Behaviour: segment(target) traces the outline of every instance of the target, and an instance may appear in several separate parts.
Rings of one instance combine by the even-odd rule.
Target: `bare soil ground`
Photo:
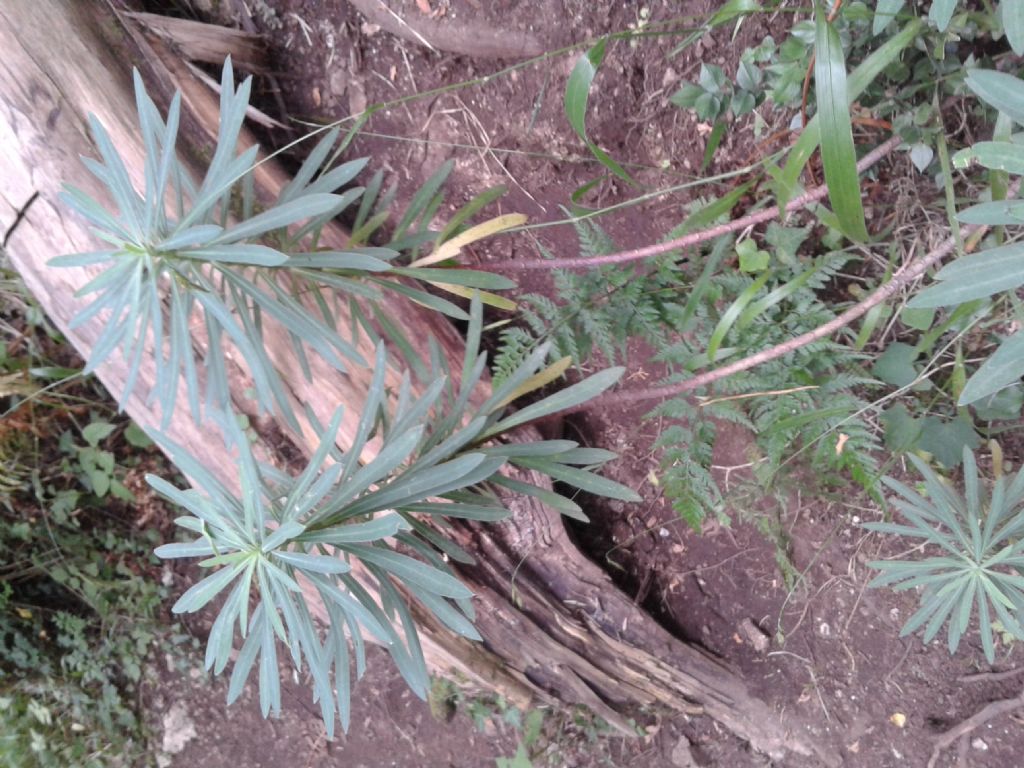
[[[666,626],[735,665],[754,692],[778,710],[815,723],[816,737],[840,751],[849,767],[925,766],[938,735],[997,700],[1019,694],[1024,677],[966,679],[990,670],[973,636],[952,659],[942,645],[923,646],[918,637],[899,638],[899,629],[914,610],[914,597],[867,589],[867,561],[896,554],[895,545],[865,533],[857,523],[878,518],[878,508],[856,494],[808,498],[795,488],[781,510],[744,490],[751,441],[740,430],[724,428],[715,455],[723,484],[732,490],[732,528],[712,527],[699,536],[685,527],[648,478],[658,461],[650,447],[658,425],[642,420],[646,407],[590,416],[572,423],[591,443],[621,452],[611,476],[643,494],[641,505],[593,504],[591,525],[574,533],[589,553]],[[601,173],[566,121],[561,98],[577,53],[572,52],[491,80],[478,87],[440,92],[377,112],[349,148],[348,157],[365,157],[407,196],[447,159],[456,161],[447,203],[453,210],[495,183],[510,187],[497,212],[525,212],[533,223],[559,220],[572,192]],[[196,733],[173,758],[173,766],[416,765],[482,766],[515,752],[517,735],[507,728],[480,735],[463,711],[451,723],[437,722],[381,658],[358,689],[352,733],[329,746],[307,697],[296,692],[284,719],[267,729],[258,722],[258,707],[250,700],[224,711],[220,686],[213,697],[190,689],[199,683],[168,673],[150,699],[159,714],[184,701]],[[361,112],[369,105],[493,74],[510,62],[431,50],[366,19],[344,0],[268,0],[251,19],[267,41],[287,114],[272,114],[301,130],[298,120],[318,124]],[[698,173],[707,127],[666,102],[682,79],[694,79],[701,61],[718,63],[732,74],[739,52],[772,31],[779,41],[792,18],[787,14],[775,19],[751,18],[735,40],[723,29],[675,58],[668,55],[676,37],[612,45],[592,89],[588,125],[593,140],[629,167],[641,184],[682,183]],[[409,28],[439,29],[452,40],[472,27],[515,30],[547,50],[641,23],[641,5],[603,0],[390,0],[395,17]],[[768,763],[700,715],[657,722],[645,740],[610,739],[551,751],[534,762],[553,765],[756,766]],[[1020,766],[1024,735],[1018,716],[1006,713],[970,733],[941,754],[937,766]],[[685,197],[672,196],[615,212],[601,223],[623,246],[653,243],[681,221]],[[576,237],[569,226],[533,230],[536,238],[502,238],[472,250],[470,259],[534,258],[537,241],[558,255],[575,255]],[[755,147],[747,132],[730,132],[710,172],[737,167],[776,147]],[[709,11],[708,0],[645,3],[652,21]],[[606,182],[590,191],[587,203],[605,205],[632,197],[636,191]],[[1000,647],[995,670],[1010,670],[1020,659],[1020,648]],[[638,357],[628,375],[657,377],[658,370]],[[754,509],[775,523],[770,535],[747,520]],[[545,278],[531,277],[524,288],[548,290]],[[267,80],[261,79],[267,111],[275,112]]]

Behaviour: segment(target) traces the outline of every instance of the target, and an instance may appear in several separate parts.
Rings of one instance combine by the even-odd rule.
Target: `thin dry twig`
[[[553,259],[512,260],[495,262],[477,268],[501,273],[525,270],[580,269],[606,265],[628,263],[682,248],[689,247],[778,218],[779,206],[774,206],[717,226],[707,228],[672,240],[635,249],[590,257],[572,257]],[[863,172],[891,153],[902,144],[902,139],[895,135],[863,157],[857,164],[858,173]],[[791,200],[784,209],[788,214],[828,196],[828,185],[820,185]]]
[[[942,752],[963,736],[996,717],[1024,707],[1024,689],[1018,696],[990,703],[981,710],[940,735],[936,740],[927,768],[934,768]]]
[[[1024,666],[1009,670],[998,672],[984,672],[961,676],[958,680],[960,682],[996,682],[1017,677],[1024,672]]]

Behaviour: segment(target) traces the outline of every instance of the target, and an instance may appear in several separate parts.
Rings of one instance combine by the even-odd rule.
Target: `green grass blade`
[[[624,168],[587,137],[585,122],[590,88],[597,71],[604,59],[608,38],[603,38],[578,58],[568,80],[564,98],[564,109],[570,124],[597,160],[613,174],[632,186],[638,186]]]

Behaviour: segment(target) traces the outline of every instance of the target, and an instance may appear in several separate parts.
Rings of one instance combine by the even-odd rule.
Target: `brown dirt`
[[[589,441],[623,454],[610,473],[644,495],[641,505],[594,504],[588,530],[575,532],[589,553],[666,626],[719,655],[740,670],[753,691],[777,709],[814,724],[815,738],[841,751],[848,766],[924,766],[937,735],[995,700],[1018,694],[1022,679],[960,683],[961,676],[988,669],[974,636],[951,658],[941,644],[924,647],[917,637],[899,638],[899,628],[914,609],[914,597],[867,589],[868,561],[897,551],[857,525],[880,515],[875,505],[856,496],[808,499],[795,489],[782,509],[743,490],[750,439],[736,428],[724,428],[715,453],[722,481],[731,490],[733,527],[712,526],[700,536],[687,529],[647,477],[658,463],[650,447],[657,425],[642,420],[645,406],[578,421]],[[522,211],[535,223],[558,220],[572,192],[601,173],[566,121],[562,106],[565,82],[577,54],[573,52],[492,80],[483,86],[437,94],[379,111],[354,141],[348,156],[369,156],[406,198],[446,159],[456,160],[448,191],[449,212],[496,183],[510,188],[493,213]],[[353,706],[359,717],[351,735],[328,748],[308,704],[289,705],[286,719],[266,730],[251,699],[225,712],[219,691],[191,715],[199,734],[175,759],[174,765],[490,765],[494,755],[514,753],[515,734],[476,735],[464,713],[449,727],[432,720],[425,706],[411,698],[386,663],[374,665]],[[277,119],[323,122],[356,113],[373,104],[495,73],[508,63],[428,50],[369,24],[344,0],[267,0],[273,14],[256,15],[253,22],[267,37],[288,114]],[[733,71],[738,52],[770,31],[781,41],[789,16],[770,22],[750,18],[735,41],[725,29],[673,59],[667,56],[675,37],[612,45],[592,91],[588,125],[592,139],[629,167],[640,183],[663,186],[693,178],[700,164],[705,126],[666,103],[681,79],[694,78],[702,58]],[[639,4],[603,1],[405,0],[391,6],[414,26],[424,4],[439,14],[436,25],[511,23],[550,46],[577,42],[639,22]],[[662,722],[650,738],[624,744],[617,740],[543,764],[624,765],[640,759],[647,765],[755,766],[767,764],[705,718],[697,716]],[[672,195],[604,217],[601,224],[622,245],[653,243],[680,222],[685,198]],[[963,766],[1019,766],[1024,739],[1019,721],[1006,714],[977,729],[959,746]],[[523,237],[495,239],[471,250],[470,261],[536,256],[536,244]],[[743,166],[754,149],[746,132],[731,131],[711,171]],[[576,236],[568,226],[533,230],[537,242],[559,255],[575,255]],[[652,21],[708,11],[708,0],[647,3]],[[605,181],[587,196],[587,204],[612,204],[636,194],[620,182]],[[153,704],[164,707],[195,684],[167,674]],[[1020,660],[1019,648],[1000,648],[996,669],[1008,669]],[[753,509],[774,523],[774,538],[745,520]],[[641,359],[632,361],[630,376],[658,374]],[[956,744],[937,765],[958,765]],[[523,287],[543,290],[546,281],[532,276]],[[686,762],[685,738],[692,744],[693,763]]]

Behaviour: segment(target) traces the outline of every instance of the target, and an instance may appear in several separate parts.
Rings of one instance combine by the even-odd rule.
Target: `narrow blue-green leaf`
[[[816,51],[814,72],[823,168],[833,209],[845,234],[853,240],[864,241],[868,238],[862,205],[849,105],[845,59],[839,35],[820,11],[816,15]]]
[[[239,579],[220,611],[212,626],[207,641],[204,666],[208,670],[212,669],[215,674],[220,674],[229,659],[232,648],[233,632],[233,624],[240,614],[242,599],[248,599],[248,595],[242,591],[246,581]]]
[[[223,232],[223,228],[214,224],[201,224],[178,231],[166,239],[156,244],[156,250],[162,252],[172,251],[205,245],[213,240]]]
[[[278,205],[289,202],[303,193],[310,182],[323,165],[340,132],[339,128],[335,127],[326,133],[309,154],[290,182],[282,190],[278,198]]]
[[[277,551],[272,554],[277,559],[302,571],[311,571],[324,574],[336,574],[345,573],[351,570],[351,566],[339,557],[334,557],[318,555],[312,555],[296,552]]]
[[[996,351],[974,374],[968,381],[958,401],[958,405],[965,406],[989,396],[1004,388],[1019,382],[1024,373],[1024,333],[1017,332],[1004,341]]]
[[[299,540],[305,543],[324,543],[336,546],[357,543],[368,543],[388,538],[397,534],[399,530],[407,527],[400,516],[391,512],[377,517],[367,522],[336,526],[308,532],[302,535]]]
[[[538,499],[543,503],[556,510],[561,514],[587,524],[589,520],[577,503],[549,489],[539,487],[525,482],[498,475],[493,478],[491,482],[495,485],[509,489],[515,493],[531,496]]]
[[[401,510],[405,511],[439,516],[494,522],[507,518],[511,513],[505,508],[499,505],[471,504],[456,502],[449,503],[437,502],[423,502],[404,505]]]
[[[634,490],[614,481],[588,471],[559,464],[550,460],[531,458],[519,458],[512,461],[517,465],[538,471],[560,481],[565,482],[590,493],[629,502],[638,502],[642,500],[640,496]]]
[[[470,319],[467,313],[458,306],[447,300],[418,289],[390,280],[374,279],[375,283],[387,289],[400,293],[416,303],[441,313],[456,320],[466,321]]]
[[[268,553],[278,548],[287,542],[300,536],[305,530],[306,526],[299,522],[294,520],[290,520],[282,524],[265,539],[262,545],[263,552]]]
[[[929,12],[929,18],[936,26],[940,32],[947,30],[958,0],[933,0]]]
[[[411,583],[407,585],[409,589],[421,603],[443,623],[456,633],[474,641],[482,641],[483,639],[470,620],[443,598],[436,595],[426,590],[420,589]]]
[[[301,198],[279,205],[240,223],[222,233],[214,242],[221,243],[231,243],[255,237],[270,231],[289,226],[303,220],[323,214],[334,208],[339,201],[339,197],[331,194],[304,195]]]
[[[479,449],[482,454],[505,457],[524,456],[555,456],[577,448],[579,443],[569,440],[548,440],[528,443],[506,443],[489,446]]]
[[[468,598],[473,596],[473,592],[451,575],[431,567],[415,559],[384,548],[362,545],[350,545],[344,548],[356,557],[378,566],[402,581],[406,581],[434,594],[454,598]]]
[[[551,457],[556,461],[564,464],[583,465],[588,466],[602,464],[614,460],[618,458],[618,454],[604,449],[583,447],[577,447]]]
[[[386,623],[378,620],[361,602],[327,579],[312,574],[308,577],[317,587],[325,601],[331,600],[340,607],[346,616],[350,616],[383,643],[389,646],[393,641],[393,637],[386,627]],[[349,578],[342,575],[342,579]]]
[[[511,416],[499,422],[484,433],[484,437],[496,435],[537,418],[556,413],[592,399],[611,387],[619,380],[625,371],[624,367],[613,367],[597,373],[580,382],[555,393],[518,411]]]
[[[608,38],[603,38],[578,58],[568,80],[564,98],[564,109],[570,124],[594,156],[613,174],[633,186],[638,185],[621,166],[588,138],[585,123],[590,88],[597,71],[604,59]]]
[[[462,456],[419,473],[410,472],[380,490],[365,496],[349,509],[354,515],[409,504],[483,482],[491,478],[504,464],[504,460],[488,458],[476,452]]]
[[[334,193],[337,189],[351,181],[368,164],[369,158],[362,158],[347,162],[325,173],[309,185],[306,190],[306,194],[327,193]]]
[[[105,251],[85,252],[59,256],[49,260],[46,266],[55,267],[78,267],[87,266],[108,261],[114,258],[118,252],[116,251],[109,250]]]
[[[154,550],[154,554],[158,557],[164,559],[206,557],[215,553],[213,548],[209,541],[205,538],[201,538],[190,542],[180,542],[161,545]]]
[[[508,278],[498,274],[476,270],[456,268],[449,269],[443,268],[418,267],[414,268],[395,267],[392,271],[396,274],[424,281],[447,283],[490,291],[511,289],[516,287],[516,283]]]
[[[173,613],[190,613],[199,610],[231,583],[231,582],[246,565],[243,561],[231,567],[226,567],[203,579],[194,585],[182,595],[172,608]]]
[[[259,672],[259,696],[262,715],[265,719],[273,712],[276,716],[280,710],[280,674],[278,669],[276,649],[271,621],[264,619]],[[266,616],[276,615],[276,610],[271,606],[267,606]]]
[[[260,604],[253,613],[248,629],[249,633],[235,661],[230,680],[226,703],[232,704],[241,694],[261,646],[264,635],[262,631],[264,606]]]
[[[272,248],[256,244],[226,244],[205,246],[191,250],[178,252],[180,256],[200,260],[230,264],[239,264],[268,267],[282,266],[288,260],[286,255]]]
[[[377,257],[357,251],[348,252],[342,251],[320,251],[306,254],[291,254],[285,267],[302,267],[314,269],[337,269],[374,272],[386,272],[392,269],[391,265]]]
[[[1024,124],[1024,81],[1010,74],[993,70],[971,69],[966,76],[966,84],[980,99],[1001,112],[1005,113],[1017,123]]]

